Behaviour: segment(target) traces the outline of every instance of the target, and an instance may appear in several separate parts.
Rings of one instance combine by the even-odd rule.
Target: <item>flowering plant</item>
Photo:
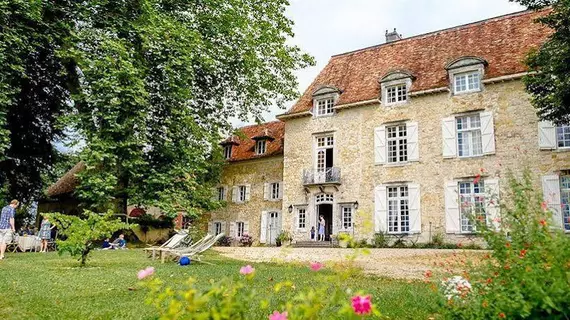
[[[253,243],[253,239],[248,233],[244,233],[240,238],[239,241],[242,246],[245,246],[250,247]]]

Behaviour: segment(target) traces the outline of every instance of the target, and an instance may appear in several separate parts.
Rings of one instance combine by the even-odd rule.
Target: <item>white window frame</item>
[[[222,227],[222,222],[218,221],[214,221],[216,222],[213,222],[214,235],[216,236],[221,233],[223,232]]]
[[[387,234],[409,234],[412,227],[411,222],[410,203],[409,190],[408,185],[386,185],[387,223]],[[407,228],[403,228],[403,222],[407,222]],[[396,196],[392,196],[392,192],[395,188]],[[405,195],[402,194],[405,190]]]
[[[264,139],[260,139],[256,141],[255,147],[255,151],[256,155],[261,155],[265,153],[266,151],[266,140]]]
[[[217,200],[220,201],[225,201],[227,196],[227,194],[226,190],[227,190],[225,186],[221,186],[217,187]]]
[[[307,207],[299,207],[296,209],[297,213],[297,224],[296,226],[297,230],[302,230],[302,231],[306,230],[308,214],[307,213]]]
[[[453,92],[457,95],[471,93],[476,92],[480,92],[482,85],[481,81],[482,76],[479,70],[474,70],[465,72],[457,73],[453,74]],[[464,83],[465,89],[461,89],[458,83],[460,79],[464,79]],[[476,78],[474,81],[469,81],[474,78]]]
[[[400,124],[388,125],[386,127],[386,142],[387,160],[387,164],[400,164],[409,162],[408,155],[408,142],[407,127],[406,123],[398,123]],[[395,152],[395,161],[392,161],[394,157],[392,156],[392,152]],[[395,130],[395,136],[391,136],[392,130]],[[400,136],[401,132],[405,132],[405,136]],[[395,151],[391,150],[392,145],[395,147]],[[404,157],[399,153],[405,152]],[[403,161],[402,158],[406,158]],[[394,145],[391,144],[394,143]]]
[[[278,182],[273,182],[275,183],[270,183],[269,188],[269,199],[272,200],[280,200],[281,198],[281,192],[280,187],[281,189],[281,184]]]
[[[340,207],[341,221],[340,228],[341,226],[341,231],[348,231],[353,229],[354,225],[354,206],[353,204],[350,204],[346,205],[341,205]]]
[[[570,136],[570,125],[566,125],[564,126],[555,126],[556,134],[556,148],[561,150],[570,149],[570,138],[565,140],[564,136],[566,135]],[[559,131],[563,131],[562,132],[563,139],[560,139],[561,132]],[[561,146],[560,145],[561,141],[565,145]]]
[[[387,106],[406,103],[408,98],[407,86],[406,83],[395,84],[397,85],[385,86],[384,93],[386,96],[386,104]]]
[[[485,181],[482,179],[475,184],[473,180],[467,181],[459,181],[457,182],[459,214],[460,233],[465,234],[469,234],[476,233],[476,217],[472,215],[480,216],[479,215],[484,216],[484,221],[487,222],[487,205],[485,201]],[[469,193],[461,193],[467,188],[469,188]],[[477,210],[483,210],[481,212]]]
[[[333,149],[333,162],[336,157],[335,152],[335,136],[332,132],[327,134],[320,134],[314,136],[314,162],[316,170],[324,172],[326,169],[326,149]],[[320,158],[321,152],[323,156]]]
[[[483,151],[483,147],[481,115],[478,113],[471,114],[461,115],[455,117],[456,139],[457,156],[460,158],[478,157],[484,155]],[[459,154],[464,150],[460,146],[460,141],[459,137],[461,133],[462,141],[468,141],[468,154],[464,155]],[[474,139],[478,137],[478,144],[480,148],[477,150],[481,152],[476,154],[474,148],[477,143],[474,142]],[[473,127],[473,121],[474,117],[478,119],[478,127]],[[459,130],[459,126],[460,118],[462,123],[462,128]],[[465,136],[469,137],[466,140]],[[467,123],[468,127],[464,125]],[[463,122],[464,119],[467,122]]]
[[[243,235],[245,232],[245,222],[241,221],[237,221],[236,224],[236,235],[235,235],[238,239],[243,236]]]
[[[397,106],[407,104],[410,100],[409,95],[412,83],[412,78],[401,78],[393,80],[381,82],[381,92],[382,104],[385,106]],[[389,91],[391,89],[395,89],[396,97],[396,101],[391,101]],[[397,89],[400,88],[400,90]]]
[[[331,96],[327,96],[329,97],[324,97],[315,99],[315,107],[314,105],[315,111],[315,117],[321,117],[330,116],[334,115],[335,111],[334,108],[335,102],[335,98]]]
[[[562,223],[562,227],[565,232],[570,232],[570,173],[565,172],[560,175],[560,195],[561,209]],[[569,180],[565,183],[564,179],[568,179]]]
[[[232,153],[232,146],[231,144],[229,145],[225,145],[224,148],[224,158],[227,160],[231,159]]]
[[[238,202],[242,203],[246,201],[247,187],[246,185],[239,185],[238,188],[238,193],[237,202]]]

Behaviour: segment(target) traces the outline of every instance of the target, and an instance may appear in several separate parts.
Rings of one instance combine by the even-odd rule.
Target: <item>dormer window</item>
[[[484,59],[476,57],[463,57],[454,60],[446,65],[446,69],[451,83],[449,84],[454,95],[457,95],[482,91],[482,81],[484,74],[485,68],[488,64]]]
[[[327,98],[329,99],[323,99],[317,100],[317,102],[316,115],[319,116],[332,115],[333,113],[334,100],[331,98]]]
[[[266,151],[266,141],[265,139],[261,139],[261,140],[256,141],[255,150],[255,154],[257,155],[261,155],[265,153]]]
[[[339,98],[340,94],[340,90],[334,87],[330,86],[322,86],[313,92],[313,116],[316,117],[330,116],[334,114],[335,110],[334,108],[335,104]]]
[[[224,158],[227,159],[231,159],[232,153],[232,145],[230,144],[224,146]]]
[[[412,83],[415,78],[411,73],[406,71],[400,70],[397,70],[389,72],[380,79],[382,103],[386,106],[396,105],[400,104],[404,104],[408,102],[408,93],[410,90]]]

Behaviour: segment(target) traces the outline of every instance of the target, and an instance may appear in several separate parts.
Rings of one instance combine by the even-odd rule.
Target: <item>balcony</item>
[[[303,173],[303,182],[304,186],[317,185],[341,185],[340,181],[341,173],[340,168],[330,167],[332,168],[320,169],[305,169]]]

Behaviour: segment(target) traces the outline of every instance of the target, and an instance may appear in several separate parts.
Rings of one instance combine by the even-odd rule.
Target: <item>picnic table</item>
[[[30,250],[39,251],[41,245],[41,241],[39,237],[32,235],[27,235],[25,236],[19,236],[17,241],[18,243],[18,248],[22,251],[24,252]]]

